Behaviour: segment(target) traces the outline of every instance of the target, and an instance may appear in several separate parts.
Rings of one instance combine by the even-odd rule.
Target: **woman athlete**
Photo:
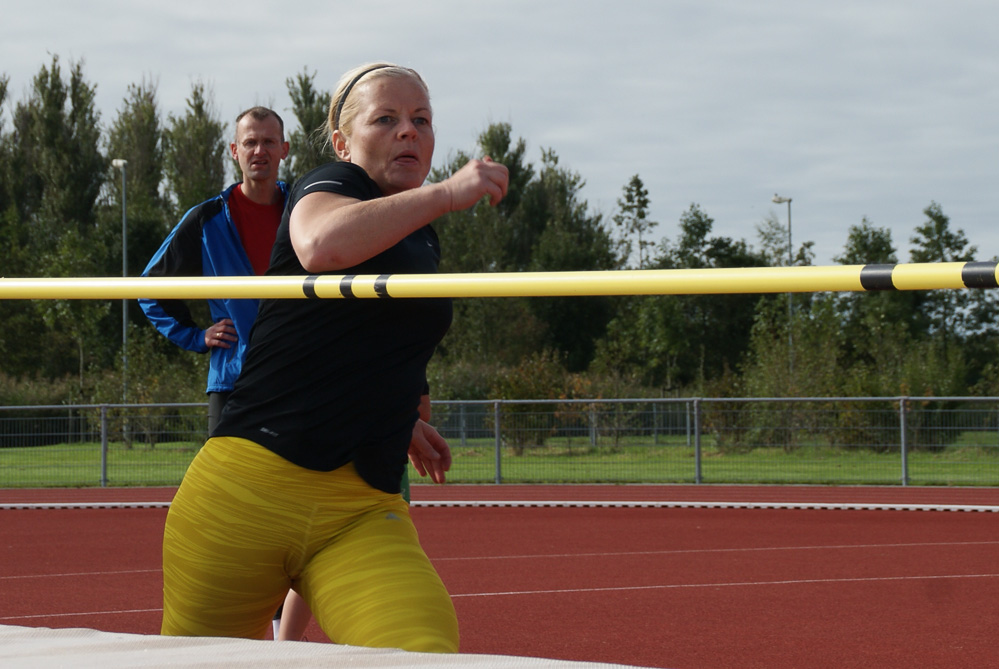
[[[451,302],[446,299],[265,299],[261,303],[243,369],[217,426],[187,472],[166,518],[163,553],[163,634],[263,638],[272,616],[290,587],[302,596],[326,634],[342,644],[432,652],[458,652],[457,620],[450,597],[421,546],[399,486],[407,456],[420,474],[442,484],[451,461],[449,446],[437,431],[417,416],[421,400],[427,393],[426,364],[451,323]],[[486,196],[494,206],[507,192],[508,170],[490,159],[472,160],[444,182],[423,185],[431,167],[435,139],[428,89],[415,70],[378,62],[344,74],[331,101],[328,125],[330,143],[338,159],[301,177],[292,189],[271,257],[270,275],[431,273],[437,270],[440,248],[430,222],[447,213],[472,207]]]

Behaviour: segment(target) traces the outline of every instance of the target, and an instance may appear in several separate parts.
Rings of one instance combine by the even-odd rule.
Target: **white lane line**
[[[999,574],[954,574],[946,575],[879,577],[823,579],[807,579],[774,581],[732,582],[692,584],[675,584],[640,586],[599,587],[589,588],[536,590],[451,594],[452,598],[563,594],[650,590],[683,589],[796,585],[869,582],[883,582],[925,580],[970,579],[998,578]]]
[[[16,616],[0,616],[0,621],[7,621],[24,620],[44,618],[79,617],[105,615],[147,613],[161,613],[163,608],[155,608],[153,609],[137,609],[125,610],[103,611],[45,614],[40,614]]]
[[[79,572],[48,574],[37,574],[15,575],[0,576],[0,580],[39,579],[70,577],[88,577],[109,575],[110,576],[116,576],[126,574],[158,573],[162,571],[159,567],[154,569],[111,570],[84,572]]]
[[[457,557],[431,557],[432,562],[522,559],[609,557],[621,557],[651,555],[676,555],[699,554],[767,552],[774,551],[800,551],[900,548],[979,546],[999,545],[999,541],[975,541],[971,542],[929,542],[907,543],[841,545],[795,546],[675,549],[671,550],[607,552],[546,554],[496,555]]]

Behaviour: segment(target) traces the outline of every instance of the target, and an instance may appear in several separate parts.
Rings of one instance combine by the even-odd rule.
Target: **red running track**
[[[999,667],[995,634],[999,616],[999,515],[987,512],[701,508],[415,506],[413,514],[425,547],[453,596],[461,624],[463,652],[544,657],[683,669],[738,667]],[[160,614],[160,551],[164,508],[0,509],[0,624],[54,627],[87,627],[107,631],[157,633]],[[713,497],[767,498],[767,489],[681,489],[670,494],[659,487],[598,487],[603,499]],[[511,490],[508,499],[595,499],[592,489]],[[154,491],[72,491],[79,501],[155,500]],[[998,491],[977,489],[935,503],[995,504]],[[2,491],[0,501],[52,501],[51,492]],[[827,504],[838,489],[785,489],[785,497],[820,495]],[[450,498],[490,497],[489,488],[451,488]],[[840,493],[856,500],[875,493],[881,503],[889,502],[889,491],[846,489]],[[413,490],[416,501],[431,497],[422,485]],[[326,640],[313,624],[308,633],[311,640]]]

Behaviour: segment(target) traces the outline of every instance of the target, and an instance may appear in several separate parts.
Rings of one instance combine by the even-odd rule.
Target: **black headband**
[[[334,118],[333,129],[336,130],[339,128],[339,121],[343,106],[351,90],[358,82],[362,78],[369,73],[376,70],[391,67],[391,65],[376,65],[361,72],[353,78],[345,88],[339,100],[335,111]]]

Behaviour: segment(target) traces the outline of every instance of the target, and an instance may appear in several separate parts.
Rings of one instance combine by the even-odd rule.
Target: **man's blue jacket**
[[[253,276],[254,272],[231,217],[228,202],[236,183],[218,195],[191,208],[170,233],[143,271],[141,276]],[[206,393],[231,391],[244,359],[252,326],[257,314],[258,299],[213,299],[208,301],[213,324],[224,318],[231,319],[237,331],[237,339],[230,348],[212,347]],[[139,299],[139,303],[147,317],[160,332],[175,344],[187,350],[203,353],[209,350],[204,341],[204,329],[195,322],[187,305],[183,300],[160,299]],[[277,182],[287,201],[288,189],[284,182]]]

